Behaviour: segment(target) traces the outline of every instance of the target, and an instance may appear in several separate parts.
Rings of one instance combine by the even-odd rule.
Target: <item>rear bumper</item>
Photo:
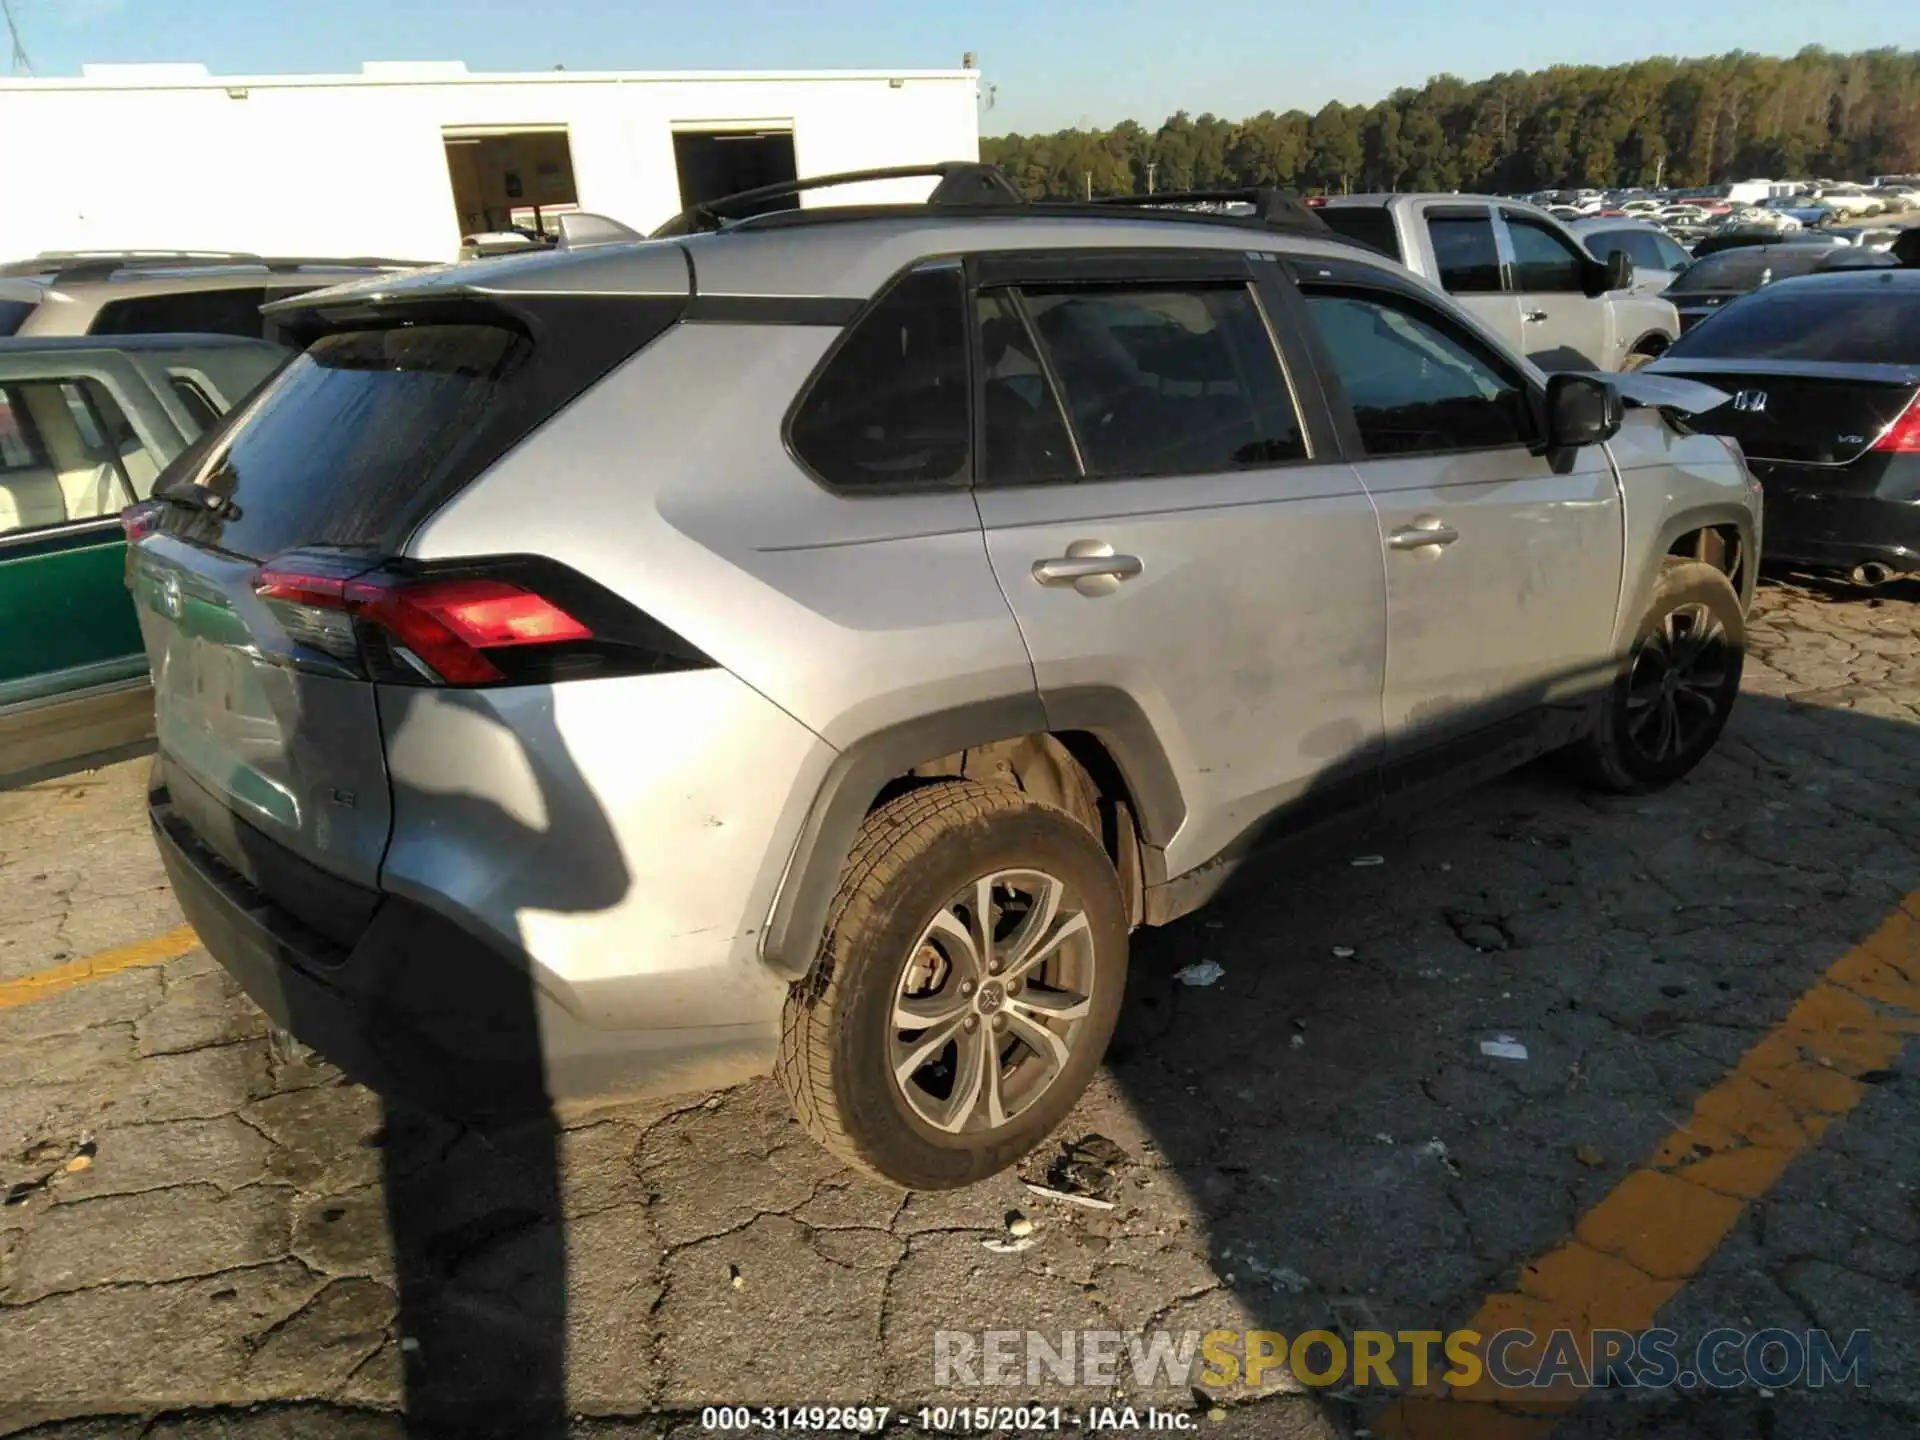
[[[1871,496],[1839,496],[1798,489],[1770,478],[1762,481],[1767,495],[1764,558],[1847,570],[1865,562],[1880,562],[1899,573],[1920,572],[1920,504]]]
[[[653,1030],[600,1030],[584,1024],[535,985],[526,957],[507,954],[422,905],[393,895],[371,896],[371,919],[350,945],[322,935],[258,889],[201,840],[162,785],[148,797],[153,834],[180,906],[208,950],[272,1019],[356,1079],[384,1095],[454,1117],[542,1110],[554,1102],[601,1100],[730,1084],[770,1069],[778,1038],[776,1027],[764,1023]],[[283,850],[278,860],[296,868],[307,863]],[[248,847],[274,845],[255,832]]]

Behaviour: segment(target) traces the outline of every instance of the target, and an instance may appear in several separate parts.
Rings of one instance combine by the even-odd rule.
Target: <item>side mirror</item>
[[[1621,426],[1624,408],[1619,392],[1613,384],[1594,375],[1578,373],[1557,373],[1548,377],[1545,395],[1546,445],[1549,450],[1580,447],[1601,443],[1613,436]]]
[[[1607,291],[1615,291],[1631,288],[1634,277],[1634,264],[1630,255],[1622,250],[1614,250],[1609,254],[1606,264]]]

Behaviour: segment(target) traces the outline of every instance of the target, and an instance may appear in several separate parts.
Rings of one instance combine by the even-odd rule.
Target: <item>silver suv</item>
[[[260,313],[263,304],[357,278],[422,267],[416,262],[361,258],[269,258],[234,252],[139,251],[48,252],[32,259],[0,264],[0,336],[32,337],[180,333],[224,334],[250,338],[270,338]]]
[[[159,701],[152,825],[185,911],[209,948],[277,1020],[363,1077],[468,1110],[707,1085],[774,1067],[808,1130],[849,1162],[909,1187],[958,1187],[1008,1165],[1060,1123],[1098,1066],[1122,1000],[1130,932],[1195,910],[1256,852],[1326,854],[1358,825],[1561,747],[1600,785],[1631,792],[1675,781],[1713,746],[1737,693],[1761,502],[1734,445],[1669,424],[1661,407],[1713,404],[1718,392],[1665,380],[1541,374],[1441,294],[1277,196],[1254,196],[1254,215],[1021,202],[995,170],[949,165],[925,205],[803,208],[731,221],[718,201],[647,241],[565,248],[309,295],[278,315],[309,347],[260,396],[171,470],[131,565]]]

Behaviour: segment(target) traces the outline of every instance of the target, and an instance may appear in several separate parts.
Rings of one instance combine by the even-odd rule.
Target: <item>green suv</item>
[[[280,365],[288,352],[267,341],[214,334],[0,340],[0,784],[18,783],[74,760],[142,744],[153,734],[151,695],[140,633],[125,585],[121,510],[148,495],[159,470]]]

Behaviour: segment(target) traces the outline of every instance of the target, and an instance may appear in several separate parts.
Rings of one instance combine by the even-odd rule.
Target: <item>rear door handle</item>
[[[1529,323],[1542,323],[1549,319],[1548,311],[1540,310],[1523,311],[1523,319]]]
[[[1414,550],[1426,547],[1442,547],[1454,543],[1460,536],[1456,528],[1438,522],[1430,522],[1400,528],[1388,536],[1388,547],[1398,550]]]
[[[1096,596],[1110,594],[1123,582],[1141,574],[1144,568],[1142,560],[1135,556],[1115,553],[1111,545],[1100,541],[1081,540],[1070,543],[1066,555],[1036,560],[1030,570],[1036,582],[1048,586],[1072,585],[1081,595]]]

